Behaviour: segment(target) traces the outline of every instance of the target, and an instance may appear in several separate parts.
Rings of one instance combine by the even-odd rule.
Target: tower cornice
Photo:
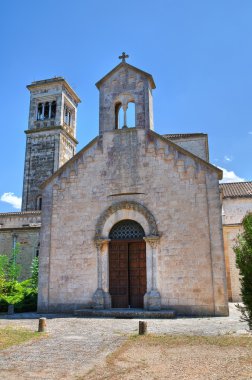
[[[36,133],[41,132],[45,132],[54,130],[59,131],[63,131],[67,136],[68,137],[72,139],[75,144],[78,144],[78,140],[73,137],[72,135],[67,132],[63,126],[54,126],[52,127],[46,127],[34,129],[28,130],[23,131],[27,134],[27,135]]]
[[[81,102],[81,100],[76,93],[69,84],[63,77],[57,77],[53,78],[42,80],[32,82],[31,84],[26,86],[28,90],[33,90],[37,88],[46,87],[50,86],[51,85],[55,85],[55,83],[61,84],[65,86],[67,90],[71,95],[77,104]]]

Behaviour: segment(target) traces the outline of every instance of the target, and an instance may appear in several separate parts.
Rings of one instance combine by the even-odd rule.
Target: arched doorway
[[[144,231],[140,224],[132,220],[122,220],[114,225],[111,230],[109,236],[110,241],[109,246],[109,291],[111,298],[111,304],[113,308],[126,308],[130,307],[135,308],[143,308],[144,304],[144,296],[146,292],[146,246],[143,238],[145,235]]]

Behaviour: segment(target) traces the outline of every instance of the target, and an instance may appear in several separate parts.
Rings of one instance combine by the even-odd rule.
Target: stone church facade
[[[142,308],[149,310],[172,309],[179,313],[194,315],[228,315],[228,309],[219,184],[223,172],[209,163],[207,135],[201,134],[160,135],[154,131],[152,97],[155,84],[151,75],[127,63],[122,56],[122,62],[96,84],[99,91],[99,135],[75,155],[76,139],[76,115],[79,98],[62,77],[34,83],[28,87],[31,92],[31,102],[26,154],[22,211],[17,218],[34,217],[38,223],[27,223],[29,229],[38,228],[41,216],[40,245],[40,267],[38,312],[69,312],[84,308],[106,309],[113,308]],[[131,102],[135,107],[135,127],[127,128],[127,110]],[[8,229],[7,218],[1,214],[2,228]],[[123,127],[119,125],[119,112],[123,113]],[[42,204],[42,213],[38,210]]]

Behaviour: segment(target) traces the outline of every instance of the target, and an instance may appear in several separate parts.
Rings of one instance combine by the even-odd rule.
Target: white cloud
[[[21,201],[22,201],[21,197],[14,195],[14,193],[8,192],[9,193],[5,193],[1,196],[0,200],[7,203],[11,204],[15,209],[20,209],[21,207]]]
[[[223,178],[220,182],[220,183],[224,183],[239,182],[243,182],[246,180],[238,176],[233,172],[235,171],[229,171],[224,168],[220,167],[219,167],[223,172]]]
[[[230,162],[232,161],[232,157],[225,155],[224,158],[225,161]]]

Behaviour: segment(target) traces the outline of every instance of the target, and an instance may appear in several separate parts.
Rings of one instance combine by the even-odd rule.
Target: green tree
[[[236,255],[236,264],[240,271],[241,291],[241,296],[244,306],[237,305],[242,315],[241,320],[248,322],[249,328],[252,331],[252,214],[247,214],[242,221],[243,231],[239,236],[238,234],[237,242],[234,248]]]
[[[18,281],[20,275],[21,269],[21,265],[17,263],[18,257],[20,253],[20,246],[18,243],[12,251],[10,256],[4,254],[0,256],[0,309],[1,307],[6,309],[7,304],[9,310],[9,305],[15,305],[15,310],[19,312],[30,311],[36,310],[37,304],[38,282],[38,258],[34,258],[32,262],[31,269],[31,277],[24,281]]]
[[[5,255],[6,254],[0,255],[0,299],[4,300],[7,304],[16,304],[22,300],[22,288],[19,283],[18,280],[21,270],[21,265],[17,263],[17,259],[20,254],[20,244],[17,243],[15,247],[12,249],[11,256]]]
[[[32,260],[31,269],[31,283],[34,290],[37,291],[38,289],[38,281],[39,265],[39,261],[38,257],[36,257]]]

